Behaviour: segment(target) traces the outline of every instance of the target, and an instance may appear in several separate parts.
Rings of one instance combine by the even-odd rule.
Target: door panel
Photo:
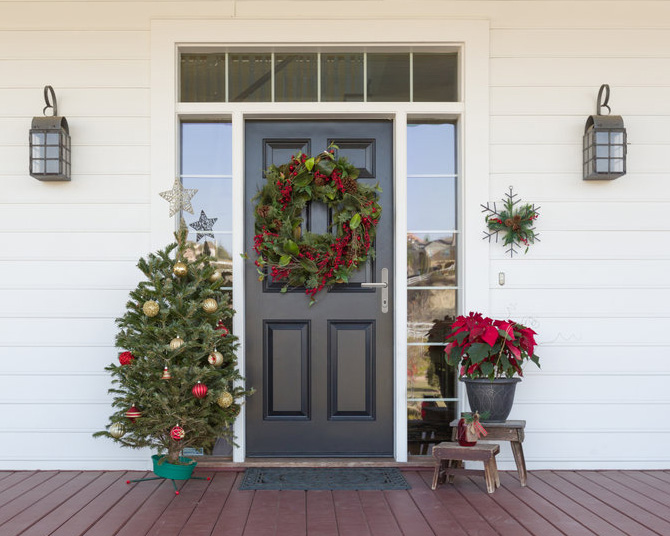
[[[254,220],[252,198],[264,182],[263,171],[271,164],[282,165],[299,151],[315,156],[333,143],[339,146],[338,155],[345,156],[361,170],[359,181],[374,184],[379,182],[383,190],[379,200],[383,212],[378,225],[375,246],[378,255],[358,271],[350,282],[319,293],[312,308],[303,289],[293,289],[287,293],[278,293],[284,282],[259,281],[253,261],[246,264],[246,383],[258,391],[247,400],[247,456],[390,456],[393,452],[393,315],[381,312],[381,290],[361,287],[361,282],[379,282],[382,268],[389,268],[389,310],[393,311],[392,123],[388,121],[248,121],[245,127],[245,197],[247,201],[245,220],[245,244],[247,252],[253,250]],[[313,204],[305,210],[303,229],[324,234],[330,228],[331,216],[324,204]]]

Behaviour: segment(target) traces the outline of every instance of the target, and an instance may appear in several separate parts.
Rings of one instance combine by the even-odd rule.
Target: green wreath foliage
[[[298,152],[289,162],[278,166],[272,165],[266,171],[266,183],[253,198],[255,219],[254,249],[259,258],[255,261],[261,282],[267,277],[284,284],[281,291],[285,292],[292,288],[303,287],[312,305],[318,292],[337,283],[346,283],[354,272],[370,258],[374,258],[373,243],[382,209],[377,200],[377,192],[381,192],[379,185],[371,186],[358,181],[359,170],[344,157],[335,158],[335,145],[313,158]],[[329,209],[332,221],[330,232],[319,234],[302,231],[303,211],[309,203],[324,203]]]

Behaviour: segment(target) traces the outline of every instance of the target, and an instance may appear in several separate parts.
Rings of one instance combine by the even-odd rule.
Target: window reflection
[[[408,177],[407,194],[407,209],[408,227],[409,231],[424,230],[452,230],[456,228],[456,179],[452,177],[430,177],[426,178]]]
[[[275,60],[275,101],[280,102],[313,102],[317,100],[317,54],[291,54],[287,55],[277,54]]]
[[[364,86],[363,82],[364,74],[363,53],[354,54],[322,54],[321,59],[321,101],[332,102],[363,101]]]
[[[181,122],[181,175],[225,175],[230,176],[232,172],[232,123],[218,122]]]
[[[229,54],[229,102],[269,102],[271,98],[272,59],[270,54]]]
[[[196,243],[196,233],[189,233],[187,239],[189,246],[185,255],[186,260],[193,261],[199,253],[209,255],[215,258],[213,264],[216,269],[222,273],[224,287],[232,287],[232,235],[217,235],[215,239],[202,239]]]
[[[433,234],[416,234],[408,233],[407,238],[407,253],[408,275],[407,283],[409,287],[444,286],[456,286],[457,281],[456,260],[457,249],[456,244],[456,237],[455,233]]]
[[[191,203],[194,210],[194,214],[182,214],[188,225],[199,220],[201,211],[205,212],[207,219],[217,218],[212,227],[212,231],[232,231],[232,179],[222,178],[200,178],[184,177],[182,180],[184,188],[194,188],[199,191],[192,199]]]
[[[389,102],[394,101],[405,102],[409,101],[409,54],[391,54],[369,53],[367,57],[367,93],[369,102]]]
[[[456,174],[456,124],[443,122],[441,123],[416,123],[408,124],[407,136],[408,140],[408,176],[428,174],[451,175]]]

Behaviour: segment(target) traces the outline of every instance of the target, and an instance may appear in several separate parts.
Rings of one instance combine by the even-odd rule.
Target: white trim
[[[408,458],[407,439],[408,432],[407,419],[407,287],[406,278],[398,276],[407,273],[407,240],[406,236],[407,220],[407,204],[398,200],[407,200],[407,113],[398,112],[395,119],[394,154],[395,158],[394,211],[395,238],[394,251],[394,298],[395,302],[394,313],[394,346],[395,362],[394,385],[394,413],[395,417],[394,430],[394,450],[396,462],[406,462]]]
[[[488,245],[480,239],[481,221],[479,203],[488,200],[489,130],[489,22],[485,20],[431,20],[413,20],[411,25],[402,20],[346,20],[348,31],[333,38],[323,32],[319,25],[303,26],[300,33],[289,34],[273,20],[153,20],[151,27],[151,246],[156,250],[170,241],[175,224],[166,216],[167,208],[157,192],[169,189],[174,179],[177,159],[176,134],[180,115],[231,118],[233,126],[233,227],[243,229],[243,123],[251,117],[350,118],[372,117],[393,119],[395,123],[395,197],[406,196],[406,118],[450,118],[459,120],[460,203],[459,228],[463,230],[459,246],[460,266],[459,281],[463,282],[461,311],[475,310],[488,311]],[[222,46],[291,47],[314,48],[335,45],[351,46],[360,49],[383,46],[414,47],[452,47],[461,49],[462,103],[177,103],[178,47],[191,45],[202,47]],[[407,461],[406,373],[407,353],[406,301],[407,281],[395,277],[395,309],[394,450],[397,461]],[[239,256],[243,251],[243,235],[239,232],[233,241],[233,299],[236,312],[234,327],[241,340],[239,355],[240,370],[244,373],[244,343],[243,262]],[[395,203],[395,274],[406,272],[406,242],[404,236],[407,220],[405,204]],[[240,463],[245,458],[244,407],[234,428],[239,446],[234,449],[233,460]]]

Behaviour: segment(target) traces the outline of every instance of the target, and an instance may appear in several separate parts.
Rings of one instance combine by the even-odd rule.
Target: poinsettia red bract
[[[471,312],[468,316],[460,316],[454,321],[446,338],[445,349],[447,364],[460,368],[460,376],[470,378],[487,378],[523,376],[522,366],[526,360],[531,360],[539,367],[539,357],[535,352],[536,343],[534,330],[511,320],[495,320],[478,313]]]

